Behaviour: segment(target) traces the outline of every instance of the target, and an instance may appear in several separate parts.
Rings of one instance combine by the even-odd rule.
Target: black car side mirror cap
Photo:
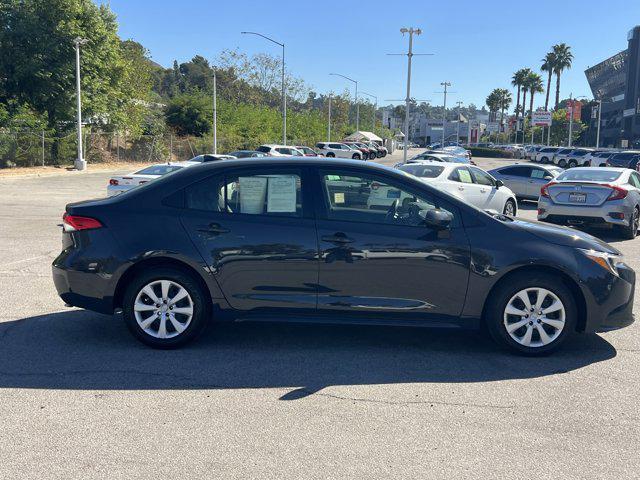
[[[426,226],[438,230],[444,230],[449,229],[453,220],[453,216],[450,212],[440,209],[430,209],[426,210],[421,210],[420,215],[423,219]]]
[[[500,187],[504,186],[504,182],[503,181],[498,179],[495,184],[496,188],[500,188]]]

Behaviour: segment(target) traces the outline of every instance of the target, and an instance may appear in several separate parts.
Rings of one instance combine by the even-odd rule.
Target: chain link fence
[[[212,151],[212,139],[201,138],[179,137],[171,134],[163,135],[145,135],[133,137],[117,133],[84,133],[83,138],[84,157],[90,163],[129,163],[140,162],[145,163],[188,160],[194,156]],[[23,132],[0,132],[0,168],[44,166],[65,166],[72,165],[77,156],[77,138],[75,133],[62,136],[50,136],[45,132],[21,131]]]

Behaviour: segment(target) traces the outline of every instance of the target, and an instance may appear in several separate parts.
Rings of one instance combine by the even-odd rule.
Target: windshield
[[[166,174],[183,168],[184,167],[176,165],[172,165],[166,164],[168,165],[157,165],[151,166],[135,172],[135,174],[140,175],[156,175],[161,176]]]
[[[425,178],[436,178],[443,172],[444,168],[443,166],[433,165],[414,164],[412,165],[405,165],[399,168],[400,170],[418,177]]]
[[[582,181],[605,182],[611,182],[617,180],[620,176],[622,172],[612,170],[600,169],[586,169],[582,170],[572,169],[573,170],[566,171],[557,177],[557,181]]]

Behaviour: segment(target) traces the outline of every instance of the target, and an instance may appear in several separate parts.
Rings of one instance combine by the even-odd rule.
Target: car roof
[[[617,172],[623,173],[625,172],[632,171],[631,169],[619,167],[600,167],[596,168],[590,167],[578,167],[565,170],[565,172],[583,172],[581,171],[590,172],[598,171]]]

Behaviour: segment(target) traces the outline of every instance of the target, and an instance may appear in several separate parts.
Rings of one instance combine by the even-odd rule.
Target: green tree
[[[550,92],[551,88],[551,82],[556,62],[556,54],[552,51],[546,54],[542,61],[541,69],[543,72],[547,72],[547,86],[546,91],[545,106],[544,108],[546,112],[548,109]]]
[[[560,97],[560,80],[562,72],[567,69],[571,68],[572,65],[573,55],[569,46],[564,43],[553,45],[552,49],[555,59],[553,70],[556,76],[556,91],[555,108],[558,108]]]
[[[553,112],[551,131],[551,145],[568,145],[568,140],[569,125],[568,112],[566,109],[561,108]],[[586,125],[580,121],[576,121],[574,120],[572,128],[572,145],[581,136],[582,132],[586,129]]]
[[[541,76],[536,73],[532,72],[527,76],[526,83],[527,89],[530,94],[529,115],[531,115],[533,108],[534,97],[536,93],[543,93],[543,81]]]
[[[145,84],[144,78],[131,71],[134,61],[129,55],[136,49],[129,45],[123,45],[117,35],[117,25],[113,13],[104,5],[98,6],[90,0],[4,0],[0,6],[0,75],[0,103],[29,106],[36,114],[46,115],[48,128],[60,134],[73,128],[75,112],[75,52],[74,39],[78,37],[88,40],[81,48],[81,70],[84,120],[97,125],[121,124],[130,125],[127,110],[135,99],[144,99],[148,93],[149,84]],[[56,157],[58,144],[54,142],[52,154]],[[128,112],[139,118],[134,108]]]
[[[166,107],[165,116],[167,125],[175,130],[178,135],[183,136],[189,135],[202,136],[208,133],[212,128],[213,107],[210,98],[201,93],[186,93],[175,96]]]
[[[486,97],[486,104],[489,109],[490,117],[491,121],[495,121],[497,111],[500,109],[501,105],[499,89],[495,89]]]
[[[524,108],[522,110],[520,107],[521,90],[528,75],[531,70],[527,68],[522,68],[517,71],[513,74],[511,82],[512,86],[517,87],[517,96],[515,112],[516,116],[516,124],[518,120],[519,115]]]

